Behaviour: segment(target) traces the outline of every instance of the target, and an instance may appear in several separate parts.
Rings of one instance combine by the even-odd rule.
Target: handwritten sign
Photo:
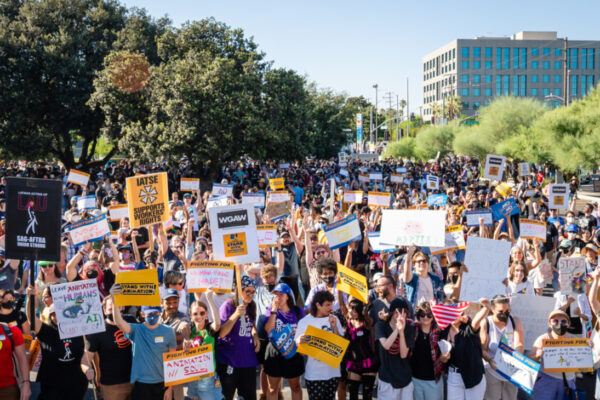
[[[126,178],[126,182],[128,197],[129,216],[131,229],[167,221],[170,219],[170,215],[168,203],[168,183],[167,172],[130,177]]]
[[[74,246],[78,246],[86,242],[92,242],[101,240],[106,236],[110,234],[110,228],[105,214],[71,224],[67,229],[68,231]]]
[[[444,194],[432,194],[434,195],[429,195],[427,199],[427,205],[430,206],[444,206],[447,204],[448,196]]]
[[[101,302],[97,283],[95,279],[91,279],[60,284],[50,285],[53,300],[57,319],[60,338],[63,339],[96,333],[105,331],[105,325]]]
[[[278,238],[277,231],[277,225],[257,225],[257,236],[260,249],[261,248],[276,247]]]
[[[520,237],[526,239],[538,239],[544,242],[546,241],[546,223],[538,220],[526,219],[520,219]]]
[[[430,190],[439,190],[439,177],[434,175],[427,175],[426,181],[427,183],[427,189]]]
[[[346,246],[351,242],[361,238],[361,233],[359,224],[356,215],[353,214],[326,226],[324,229],[328,244],[331,250]]]
[[[161,301],[158,287],[158,273],[156,269],[145,269],[141,270],[120,272],[116,275],[115,282],[121,286],[122,293],[114,295],[114,302],[115,306],[160,306]]]
[[[543,356],[544,372],[549,373],[578,372],[593,372],[593,365],[592,350],[588,343],[588,339],[582,338],[574,338],[570,339],[543,339],[542,343],[543,349]]]
[[[314,358],[334,368],[338,368],[349,344],[349,341],[338,335],[309,325],[306,329],[305,334],[308,338],[308,343],[303,343],[298,346],[298,352]]]
[[[75,196],[71,199],[75,199],[77,203],[77,207],[79,211],[88,210],[92,210],[96,209],[96,199],[95,195],[88,195],[84,196]]]
[[[212,287],[216,293],[231,293],[234,279],[235,264],[231,262],[219,261],[190,261],[187,265],[187,271],[186,276],[188,292],[203,292]]]
[[[565,294],[569,293],[576,294],[585,293],[586,289],[586,257],[566,257],[562,256],[558,261],[560,291]]]
[[[549,209],[568,209],[569,191],[569,184],[549,184]]]
[[[232,195],[233,191],[233,184],[225,184],[213,183],[211,194],[213,196],[225,196],[229,197]]]
[[[486,163],[484,172],[483,177],[488,179],[493,180],[501,181],[503,175],[505,163],[506,158],[502,156],[490,155],[488,154],[486,158]]]
[[[118,221],[119,221],[124,218],[129,217],[129,212],[128,205],[126,204],[120,204],[116,205],[113,205],[108,207],[109,214],[111,222]]]
[[[518,164],[519,174],[519,176],[523,177],[526,176],[530,175],[530,167],[529,163],[525,162]]]
[[[182,177],[180,180],[180,190],[183,191],[194,191],[199,190],[200,186],[200,179],[196,178],[186,178]]]
[[[337,285],[337,289],[354,297],[366,304],[368,303],[368,287],[366,277],[363,275],[350,269],[343,265],[338,263],[337,265],[338,271],[338,276],[341,282]]]
[[[345,203],[358,204],[362,203],[363,193],[363,191],[344,191],[343,196],[343,202]]]
[[[510,255],[511,243],[507,241],[489,239],[472,236],[467,237],[465,260],[465,264],[469,272],[463,274],[463,279],[460,299],[464,301],[476,302],[483,297],[490,298],[497,294],[505,294],[505,287],[502,281],[506,277],[506,273]]]
[[[269,185],[271,189],[272,190],[281,190],[285,188],[285,185],[284,178],[272,178],[270,179],[269,180]]]
[[[468,228],[473,226],[478,227],[479,225],[479,218],[484,218],[484,226],[493,226],[492,210],[474,210],[472,211],[467,211],[465,215]]]
[[[67,182],[75,184],[84,187],[86,187],[89,181],[90,175],[90,174],[80,171],[72,169],[71,169],[67,177]]]
[[[504,218],[507,213],[512,216],[519,214],[519,210],[514,198],[510,198],[508,199],[496,204],[491,207],[493,218],[495,220],[499,220]]]
[[[214,376],[214,367],[215,363],[213,357],[213,349],[211,343],[206,345],[192,348],[187,351],[180,351],[163,353],[163,364],[164,382],[165,386],[171,386],[193,381],[206,377]]]
[[[368,192],[368,205],[371,206],[385,208],[389,208],[391,201],[391,194],[383,192]]]
[[[463,230],[461,225],[454,225],[456,226],[446,227],[445,232],[445,244],[442,248],[434,247],[430,247],[431,254],[434,255],[443,253],[447,251],[456,250],[462,250],[466,248],[464,238]]]
[[[242,196],[242,204],[251,204],[256,208],[261,208],[261,209],[265,207],[265,194],[263,193],[243,193]]]
[[[533,388],[540,368],[539,364],[528,358],[505,344],[500,342],[496,351],[494,359],[497,368],[496,371],[506,379],[516,386],[530,395],[533,395]]]
[[[380,232],[371,232],[367,234],[371,248],[372,252],[376,253],[387,252],[393,252],[397,249],[395,245],[388,245],[381,243],[380,236]]]
[[[409,245],[414,244],[418,246],[431,246],[440,247],[444,246],[445,240],[445,224],[446,212],[435,210],[383,210],[381,228],[381,243],[400,245]]]

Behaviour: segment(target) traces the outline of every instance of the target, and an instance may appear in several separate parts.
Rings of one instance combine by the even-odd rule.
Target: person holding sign
[[[443,300],[445,296],[443,288],[443,281],[436,275],[429,272],[430,259],[425,253],[416,251],[415,245],[409,247],[406,257],[406,264],[401,278],[406,286],[406,298],[414,305],[422,301],[430,301],[434,299],[438,301]],[[414,264],[415,273],[413,273],[413,266]]]

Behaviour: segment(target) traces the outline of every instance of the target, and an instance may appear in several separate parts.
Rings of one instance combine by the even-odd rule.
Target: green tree
[[[399,158],[415,158],[416,154],[416,140],[412,137],[407,137],[409,138],[404,138],[399,141],[391,143],[387,146],[384,154],[384,158],[392,157],[396,159]]]
[[[430,125],[419,131],[418,135],[416,135],[416,152],[417,156],[424,160],[433,159],[440,151],[440,157],[442,157],[451,152],[452,152],[455,133],[458,129],[457,125],[452,124],[450,125]]]
[[[312,121],[313,121],[311,145],[313,155],[319,158],[328,158],[336,156],[342,146],[352,141],[355,134],[347,132],[349,122],[355,115],[354,104],[347,104],[346,96],[342,94],[337,94],[328,89],[320,90],[313,83],[310,88],[312,103]]]

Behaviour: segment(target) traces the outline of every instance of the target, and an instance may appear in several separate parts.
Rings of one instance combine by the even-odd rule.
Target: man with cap
[[[173,392],[172,387],[166,388],[164,384],[163,363],[163,353],[176,351],[176,337],[173,328],[159,322],[161,315],[161,307],[155,306],[142,306],[141,313],[145,319],[145,323],[128,323],[123,318],[119,307],[112,308],[114,322],[126,335],[133,344],[133,354],[131,374],[131,381],[134,385],[131,396],[131,400],[157,400],[170,399]],[[121,294],[121,288],[119,284],[115,284],[111,289],[111,295]]]
[[[591,243],[587,243],[581,251],[582,256],[586,257],[586,272],[591,273],[597,269],[598,263],[598,248],[595,244]]]

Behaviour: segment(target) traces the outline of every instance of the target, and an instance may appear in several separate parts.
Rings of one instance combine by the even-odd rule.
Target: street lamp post
[[[375,90],[376,98],[375,117],[375,129],[377,130],[378,122],[378,84],[376,84],[372,86]],[[371,142],[376,143],[377,141],[377,131],[376,132],[375,130],[374,141],[372,138]]]

